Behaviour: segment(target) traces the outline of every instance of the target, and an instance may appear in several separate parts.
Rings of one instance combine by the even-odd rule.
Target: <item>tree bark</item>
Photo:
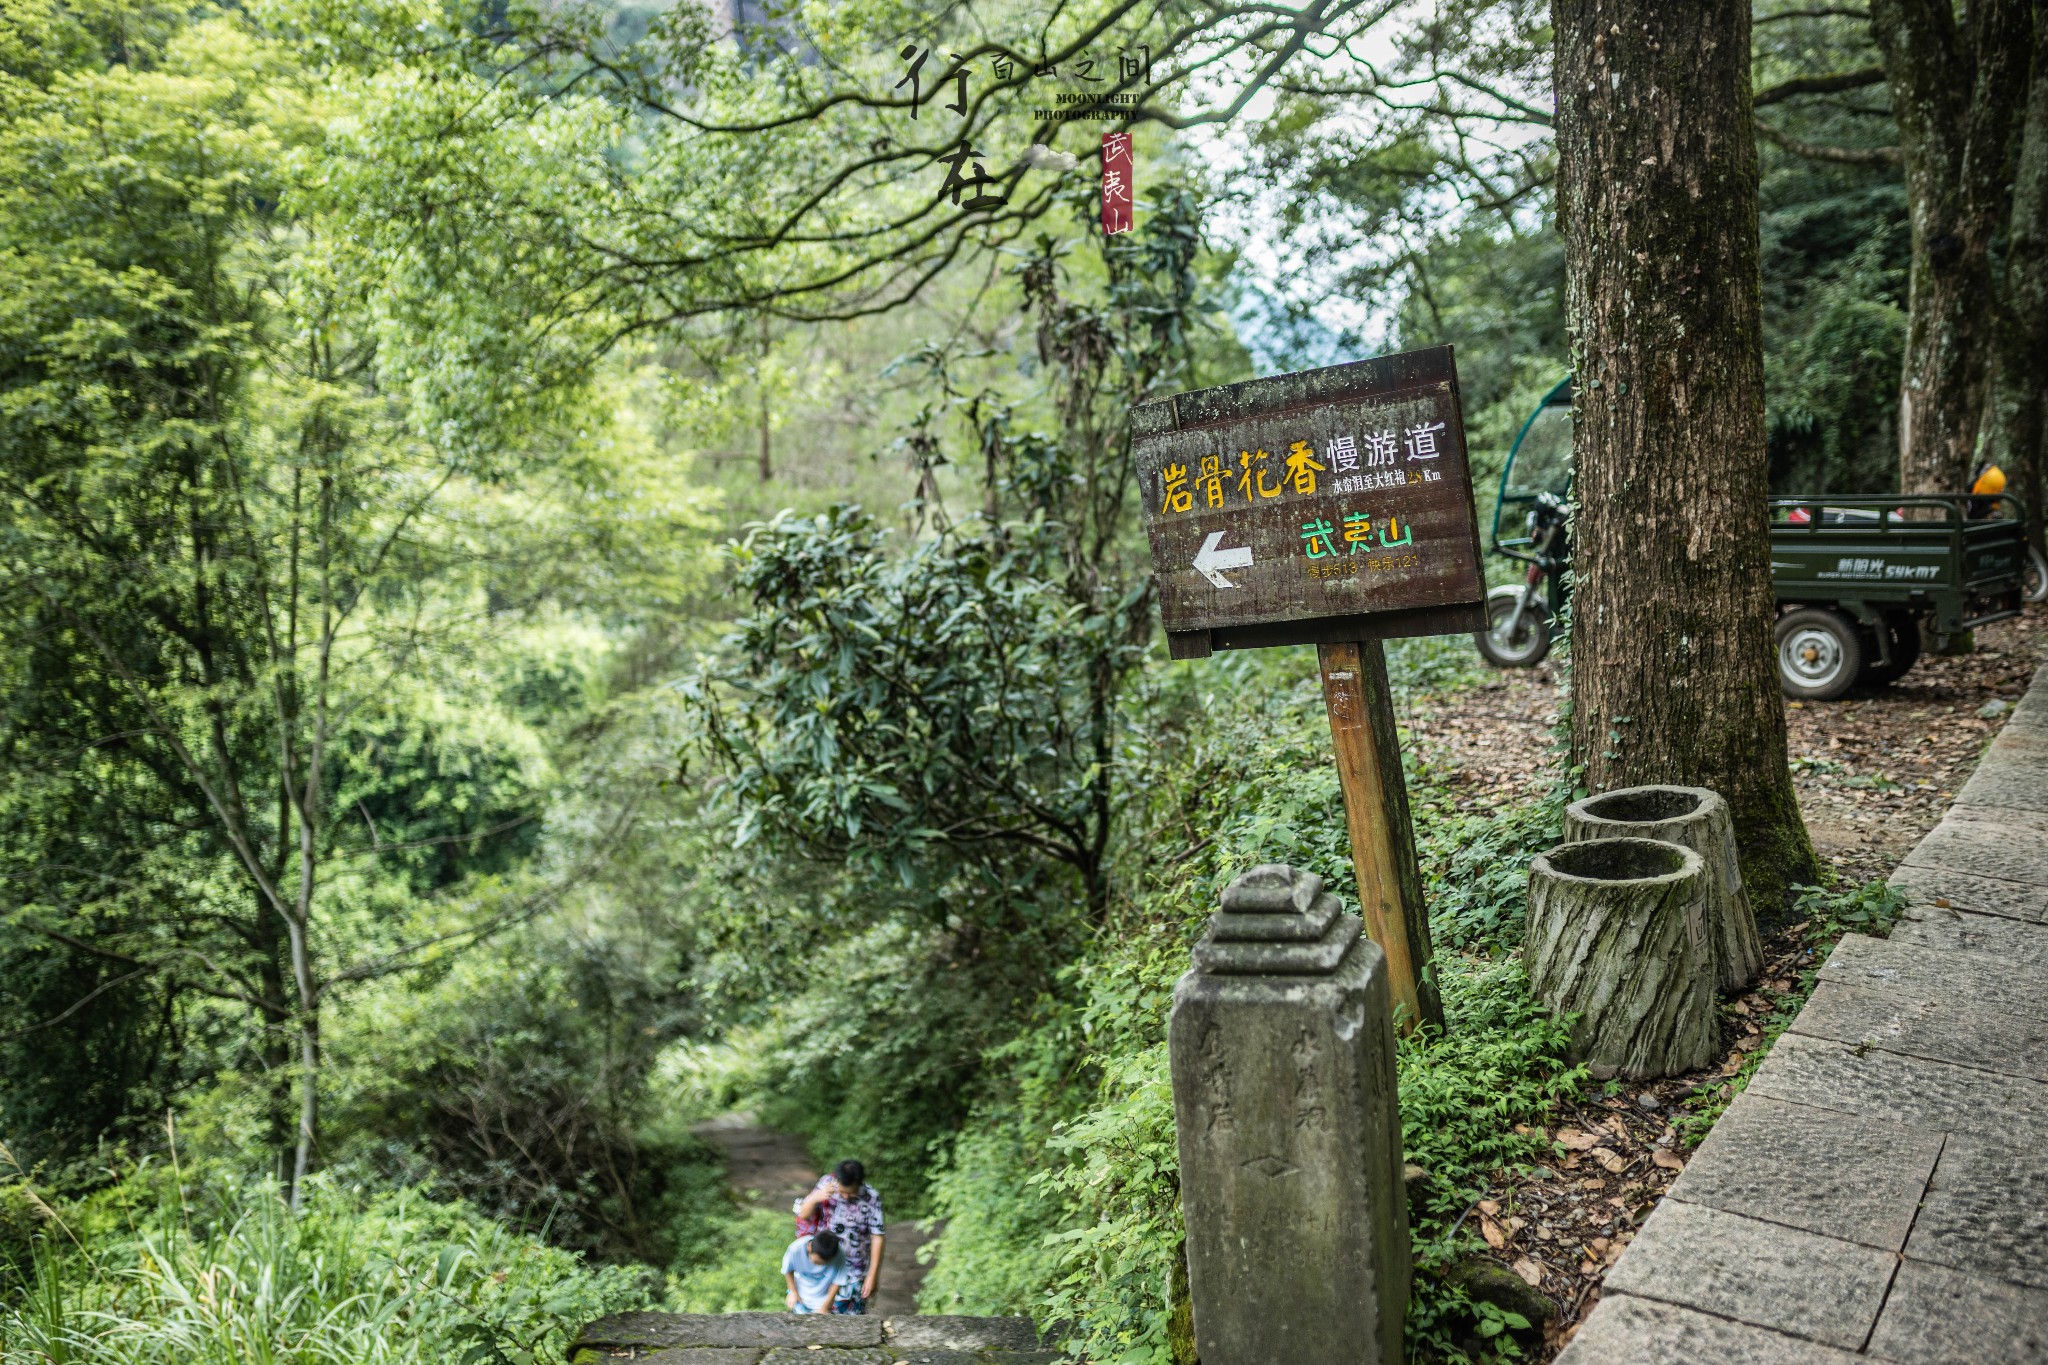
[[[1662,840],[1697,852],[1705,863],[1704,896],[1706,935],[1712,954],[1716,987],[1723,991],[1738,991],[1753,982],[1762,964],[1762,952],[1752,909],[1745,893],[1731,819],[1726,802],[1708,789],[1672,786],[1647,786],[1619,790],[1573,802],[1566,810],[1565,837],[1568,842],[1617,837]]]
[[[1730,802],[1752,900],[1775,907],[1792,881],[1813,881],[1816,867],[1789,776],[1783,707],[1774,671],[1761,335],[1757,165],[1749,85],[1750,21],[1747,0],[1555,0],[1559,181],[1575,374],[1575,537],[1571,637],[1573,753],[1593,790],[1668,782],[1714,789]]]
[[[1602,839],[1564,845],[1536,858],[1531,869],[1528,923],[1522,954],[1532,993],[1554,1011],[1578,1015],[1572,1031],[1572,1054],[1597,1077],[1652,1078],[1696,1069],[1712,1058],[1716,1041],[1712,952],[1703,928],[1706,866],[1697,853],[1668,842],[1638,839]]]
[[[2043,461],[2048,452],[2048,377],[2044,377],[2048,352],[2048,0],[2036,0],[2031,67],[2019,157],[2013,183],[2011,214],[2005,254],[2005,297],[1998,337],[1995,455],[2008,476],[2008,488],[2026,504],[2028,541],[2038,550],[2043,548]]]
[[[1967,489],[1977,449],[1997,308],[1990,245],[2009,203],[2005,161],[2027,71],[2030,0],[1972,0],[1960,24],[1951,0],[1872,0],[1870,28],[1883,60],[1905,165],[1912,243],[1907,335],[1900,395],[1900,492],[1956,494]]]

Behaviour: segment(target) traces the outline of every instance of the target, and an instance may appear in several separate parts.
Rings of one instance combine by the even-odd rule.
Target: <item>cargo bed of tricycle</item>
[[[1808,495],[1771,498],[1769,509],[1772,585],[1778,608],[1775,634],[1781,687],[1789,696],[1827,700],[1855,685],[1887,683],[1904,674],[1919,656],[1925,636],[1939,645],[1965,631],[2021,612],[2028,560],[2023,508],[2009,495]],[[1562,607],[1570,558],[1569,527],[1572,385],[1568,378],[1548,393],[1516,438],[1501,476],[1492,536],[1492,550],[1526,566],[1521,583],[1496,587],[1489,595],[1490,629],[1475,637],[1482,655],[1501,667],[1532,666],[1548,653],[1550,623]]]

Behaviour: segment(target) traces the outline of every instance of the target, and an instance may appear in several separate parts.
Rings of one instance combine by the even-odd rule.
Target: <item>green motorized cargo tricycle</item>
[[[1817,699],[1837,698],[1858,682],[1883,685],[1903,675],[1919,657],[1923,633],[1944,637],[2019,614],[2029,559],[2018,501],[2008,496],[1831,495],[1774,497],[1769,505],[1772,575],[1777,605],[1777,661],[1782,690],[1790,697]],[[1569,554],[1566,502],[1570,485],[1572,384],[1568,378],[1549,393],[1518,433],[1502,475],[1492,534],[1493,551],[1528,565],[1523,583],[1495,588],[1489,595],[1489,629],[1474,637],[1481,653],[1498,667],[1531,667],[1549,653],[1551,623],[1564,605]]]

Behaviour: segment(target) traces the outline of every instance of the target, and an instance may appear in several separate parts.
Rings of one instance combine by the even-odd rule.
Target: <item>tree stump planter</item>
[[[1568,843],[1537,857],[1532,865],[1523,959],[1533,995],[1556,1012],[1579,1015],[1570,1035],[1573,1058],[1586,1062],[1595,1077],[1653,1078],[1696,1069],[1711,1060],[1716,1042],[1713,957],[1703,924],[1707,869],[1698,853],[1671,842],[1619,837]]]
[[[1565,841],[1626,837],[1662,840],[1684,846],[1699,854],[1706,864],[1705,925],[1713,955],[1716,986],[1721,991],[1740,991],[1754,981],[1764,960],[1754,915],[1745,892],[1729,806],[1721,796],[1705,788],[1654,784],[1617,790],[1573,802],[1566,811]]]

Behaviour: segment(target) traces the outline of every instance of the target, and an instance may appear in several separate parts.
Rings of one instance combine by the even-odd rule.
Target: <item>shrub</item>
[[[524,1365],[561,1358],[580,1324],[605,1313],[649,1305],[652,1285],[644,1274],[586,1267],[578,1256],[505,1231],[458,1204],[439,1204],[401,1193],[364,1198],[315,1178],[302,1214],[289,1213],[274,1182],[218,1179],[183,1182],[156,1166],[92,1197],[69,1223],[81,1230],[82,1247],[43,1243],[26,1299],[0,1312],[0,1342],[8,1359],[104,1365],[248,1365],[259,1362],[431,1365]]]

